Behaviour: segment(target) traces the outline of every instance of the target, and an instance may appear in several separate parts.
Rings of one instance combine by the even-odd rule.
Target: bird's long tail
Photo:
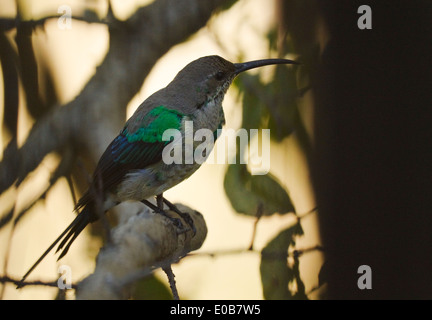
[[[56,253],[61,250],[62,251],[58,259],[59,261],[67,253],[71,245],[77,237],[88,224],[96,220],[94,215],[89,208],[91,205],[86,205],[73,221],[60,235],[48,248],[26,273],[23,277],[17,287],[20,288],[25,280],[28,276],[38,265],[55,246],[61,241],[56,251]]]

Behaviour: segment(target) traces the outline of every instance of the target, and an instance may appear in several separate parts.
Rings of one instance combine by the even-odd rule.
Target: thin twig
[[[250,252],[258,254],[262,254],[262,252],[254,249],[248,249],[240,248],[238,249],[234,249],[224,250],[209,252],[204,252],[188,253],[186,257],[191,257],[208,256],[213,258],[218,256],[231,255],[250,253]],[[297,249],[290,252],[281,251],[280,254],[272,252],[271,256],[276,258],[285,257],[300,257],[301,255],[315,251],[324,251],[324,249],[321,245],[317,245],[309,248]]]
[[[0,283],[12,283],[21,287],[33,285],[39,285],[51,287],[58,287],[58,282],[56,281],[49,282],[37,280],[35,281],[23,281],[14,279],[8,276],[0,276]],[[74,284],[72,284],[72,289],[76,289],[77,286]]]
[[[306,212],[300,214],[296,214],[297,220],[300,220],[313,213],[317,211],[318,209],[318,207],[315,207]]]
[[[323,252],[324,251],[324,247],[320,245],[315,245],[317,246],[309,247],[311,248],[297,249],[293,250],[291,254],[293,257],[297,258],[301,256],[306,253],[309,253],[315,251],[319,251]]]
[[[255,253],[260,254],[260,251],[254,250],[256,249],[242,248],[238,248],[239,249],[218,250],[220,251],[207,252],[201,251],[203,252],[195,252],[189,253],[188,252],[187,257],[191,257],[208,256],[212,258],[214,258],[218,256],[231,255],[241,254],[248,253]]]
[[[171,265],[164,267],[162,269],[166,274],[168,278],[171,290],[173,295],[173,299],[176,300],[180,300],[176,286],[175,277],[175,276],[172,270]]]
[[[253,227],[252,236],[250,245],[248,249],[249,251],[253,251],[254,243],[256,235],[257,225],[259,221],[263,215],[263,204],[261,203],[259,203],[255,217],[256,217]]]

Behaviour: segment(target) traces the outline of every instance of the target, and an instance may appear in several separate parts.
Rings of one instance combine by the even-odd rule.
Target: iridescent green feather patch
[[[144,120],[149,117],[153,118],[146,127],[139,128],[135,133],[131,134],[124,132],[126,134],[127,138],[130,143],[139,141],[152,143],[157,142],[162,142],[162,136],[165,131],[169,129],[173,129],[180,130],[183,114],[175,110],[169,109],[163,106],[159,106],[150,111],[147,115]]]

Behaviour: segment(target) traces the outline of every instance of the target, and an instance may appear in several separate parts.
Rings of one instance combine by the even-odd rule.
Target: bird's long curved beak
[[[299,64],[301,63],[292,60],[286,59],[263,59],[261,60],[256,60],[243,63],[236,63],[234,64],[235,68],[235,75],[237,75],[242,72],[251,69],[259,67],[268,65],[281,64]]]

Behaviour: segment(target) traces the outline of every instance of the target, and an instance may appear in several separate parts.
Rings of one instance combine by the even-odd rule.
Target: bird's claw
[[[168,203],[169,208],[175,212],[188,224],[190,228],[184,226],[180,218],[175,218],[170,216],[166,211],[159,207],[153,204],[146,200],[142,200],[144,201],[140,201],[149,207],[155,212],[164,216],[169,219],[172,223],[177,229],[177,234],[182,234],[187,232],[191,230],[193,231],[193,235],[194,237],[196,233],[196,229],[193,220],[188,213],[184,213],[179,210],[176,206],[172,204],[167,201]]]
[[[186,231],[192,230],[194,237],[196,234],[196,228],[194,222],[189,213],[181,212],[179,211],[178,213],[189,226],[191,228]]]
[[[174,218],[167,215],[165,215],[172,223],[177,230],[177,234],[187,233],[185,232],[189,231],[189,229],[184,227],[183,223],[182,223],[181,219],[177,218]]]
[[[181,220],[182,219],[171,217],[167,215],[166,216],[173,224],[177,229],[177,234],[182,234],[191,231],[193,232],[194,237],[196,233],[196,229],[194,223],[192,219],[188,213],[184,213],[180,212],[178,213],[188,226],[189,227],[185,227]]]
[[[196,234],[196,230],[193,219],[191,217],[189,213],[180,211],[177,207],[177,206],[173,204],[166,199],[161,196],[162,200],[170,209],[171,210],[175,212],[189,225],[190,229],[184,229],[186,230],[181,233],[186,232],[192,230],[194,237]]]

